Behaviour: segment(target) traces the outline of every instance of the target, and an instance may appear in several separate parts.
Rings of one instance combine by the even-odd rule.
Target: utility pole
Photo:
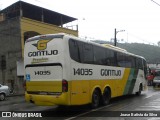
[[[117,32],[115,27],[115,33],[114,46],[118,45],[117,44],[117,40],[116,36]]]
[[[114,42],[114,46],[117,46],[117,40],[116,36],[118,32],[124,32],[126,30],[123,30],[117,31],[115,27],[115,32],[114,36],[115,34]]]

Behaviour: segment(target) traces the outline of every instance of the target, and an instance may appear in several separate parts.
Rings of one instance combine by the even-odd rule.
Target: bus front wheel
[[[137,96],[141,95],[142,89],[142,84],[140,84],[139,89],[138,93],[137,91],[136,94],[137,95],[139,95]]]
[[[93,108],[97,108],[99,106],[100,100],[100,93],[98,89],[95,89],[92,95],[92,100],[91,107]]]

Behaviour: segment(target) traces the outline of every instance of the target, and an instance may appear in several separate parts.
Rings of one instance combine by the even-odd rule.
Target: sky
[[[114,39],[115,29],[117,30],[117,34],[116,35],[119,43],[120,42],[127,42],[131,43],[135,42],[147,44],[157,45],[157,42],[160,41],[160,4],[160,0],[154,0],[155,2],[151,0],[21,0],[32,4],[33,4],[67,15],[74,17],[79,19],[75,22],[71,23],[71,25],[73,25],[78,24],[79,28],[79,36],[86,39],[110,41]],[[0,9],[3,9],[8,6],[19,0],[0,0]]]

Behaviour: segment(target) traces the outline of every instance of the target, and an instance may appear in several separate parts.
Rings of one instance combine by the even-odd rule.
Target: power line
[[[154,1],[154,0],[150,0],[153,2],[159,6],[160,6],[160,4]]]
[[[143,41],[144,44],[144,42],[149,44],[152,45],[157,45],[155,43],[147,41],[147,40],[134,34],[130,33],[127,34],[139,40]]]
[[[43,26],[33,23],[27,21],[23,21],[23,22],[31,25],[36,26],[40,28],[43,28],[51,31],[52,34],[52,31],[58,32],[62,32],[62,31],[57,29],[49,28],[45,26]],[[129,35],[136,38],[137,39],[150,44],[155,45],[155,43],[150,42],[138,36],[131,33],[128,33],[128,35]],[[16,37],[20,37],[20,35],[16,34],[18,35],[14,34],[13,34],[9,32],[5,33],[7,32],[3,33],[1,31],[0,35],[5,35],[6,36],[10,35]],[[96,39],[98,40],[102,40],[94,37],[91,37],[87,35],[85,35],[85,38],[89,38],[93,40],[97,40]],[[25,32],[29,31],[25,29],[21,29],[20,31],[25,31],[23,32],[27,31]],[[13,28],[17,29],[18,27],[17,28],[15,27]],[[81,37],[83,38],[82,35]]]

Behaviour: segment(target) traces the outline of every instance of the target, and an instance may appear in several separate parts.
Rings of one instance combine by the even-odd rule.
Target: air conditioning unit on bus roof
[[[108,44],[103,44],[101,45],[109,48],[113,48],[113,49],[125,52],[127,52],[127,50],[121,48]]]

